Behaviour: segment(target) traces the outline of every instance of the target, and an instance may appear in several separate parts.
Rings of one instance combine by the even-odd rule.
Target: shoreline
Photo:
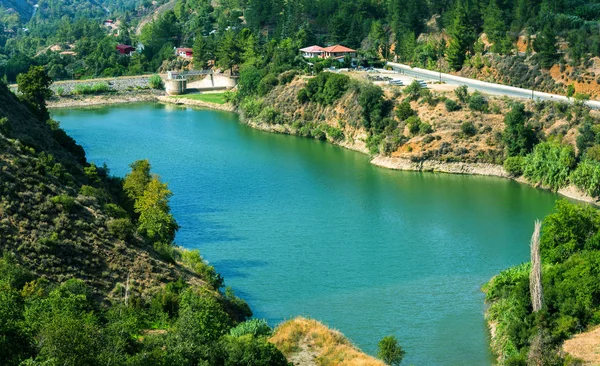
[[[273,125],[247,118],[236,108],[230,104],[219,104],[184,98],[175,98],[162,94],[158,94],[146,91],[126,96],[120,94],[116,95],[104,95],[69,98],[59,97],[57,101],[52,101],[47,105],[50,109],[123,104],[141,102],[159,102],[164,104],[183,105],[235,113],[240,117],[240,122],[252,128],[267,132],[299,136],[297,130],[286,125]],[[371,158],[369,163],[382,168],[394,170],[413,171],[486,176],[491,176],[508,179],[540,189],[549,190],[536,184],[529,183],[524,177],[511,177],[501,165],[486,163],[445,162],[434,160],[426,160],[417,162],[404,158],[376,155]],[[600,206],[600,201],[590,197],[573,185],[560,188],[556,193],[567,198]],[[341,147],[368,155],[370,154],[364,145],[349,140],[337,141],[327,139],[328,142]]]
[[[150,91],[144,91],[146,92],[130,93],[124,94],[120,93],[83,96],[58,97],[57,100],[50,100],[47,104],[48,109],[73,108],[78,108],[91,106],[116,105],[129,103],[148,102],[153,102],[157,101],[158,95]]]

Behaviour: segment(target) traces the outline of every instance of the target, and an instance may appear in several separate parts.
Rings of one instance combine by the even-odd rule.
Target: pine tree
[[[553,65],[557,58],[556,34],[554,29],[551,23],[547,22],[540,33],[537,36],[533,44],[534,49],[538,54],[540,65],[545,68],[549,68]]]
[[[489,40],[493,43],[492,50],[497,53],[501,52],[502,48],[502,42],[506,33],[506,26],[503,19],[503,15],[501,10],[498,6],[496,0],[490,0],[488,7],[486,9],[485,13],[483,26],[483,30],[486,34]]]
[[[474,30],[469,21],[469,17],[465,8],[462,2],[458,2],[456,7],[454,10],[454,19],[450,28],[449,34],[450,36],[450,43],[447,50],[447,59],[450,67],[456,70],[461,69],[466,57],[467,50],[473,45],[474,39]]]

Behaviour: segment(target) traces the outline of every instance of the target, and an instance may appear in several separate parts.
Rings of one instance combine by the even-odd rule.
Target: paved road
[[[407,65],[389,62],[386,64],[395,70],[407,75],[429,80],[442,81],[448,84],[459,85],[466,85],[471,88],[487,94],[505,96],[515,98],[532,99],[532,90],[481,81],[473,79],[417,68],[413,68]],[[572,103],[574,99],[570,99],[564,96],[553,94],[533,91],[533,99],[538,100],[563,101],[563,102]],[[586,101],[585,104],[591,108],[596,109],[600,109],[600,101]]]

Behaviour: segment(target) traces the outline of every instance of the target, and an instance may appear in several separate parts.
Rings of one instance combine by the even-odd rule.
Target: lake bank
[[[59,108],[75,108],[91,106],[102,106],[144,102],[159,102],[167,104],[182,105],[236,113],[240,116],[242,122],[253,128],[268,132],[300,136],[298,129],[285,125],[272,124],[248,118],[230,103],[220,104],[199,100],[164,95],[163,91],[151,90],[142,90],[133,92],[86,96],[76,96],[58,97],[58,101],[48,101],[48,108],[54,109]],[[492,176],[511,179],[521,183],[544,189],[538,185],[530,183],[522,177],[515,178],[510,176],[501,165],[484,163],[446,162],[431,159],[419,161],[414,161],[405,158],[376,155],[370,160],[371,164],[388,169],[408,171],[437,172],[455,174],[460,174]],[[558,190],[559,194],[567,198],[596,205],[600,204],[598,200],[589,196],[573,185],[569,185]],[[362,139],[340,140],[326,139],[331,143],[355,151],[370,155],[365,143]]]

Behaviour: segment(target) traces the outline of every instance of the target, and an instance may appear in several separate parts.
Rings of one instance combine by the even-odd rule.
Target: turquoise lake
[[[241,124],[235,114],[155,104],[136,104],[124,106],[55,110],[52,116],[85,148],[89,160],[101,164],[106,162],[113,174],[124,177],[134,159],[150,159],[153,169],[173,190],[172,211],[181,227],[175,242],[186,248],[196,248],[224,277],[227,284],[249,303],[256,317],[266,319],[273,325],[297,315],[312,317],[340,330],[365,352],[375,355],[378,341],[384,336],[394,334],[407,353],[403,365],[488,365],[492,362],[484,316],[485,308],[481,285],[501,270],[528,260],[528,244],[535,220],[549,214],[559,196],[500,178],[392,171],[369,165],[370,157],[319,141],[258,131]]]

